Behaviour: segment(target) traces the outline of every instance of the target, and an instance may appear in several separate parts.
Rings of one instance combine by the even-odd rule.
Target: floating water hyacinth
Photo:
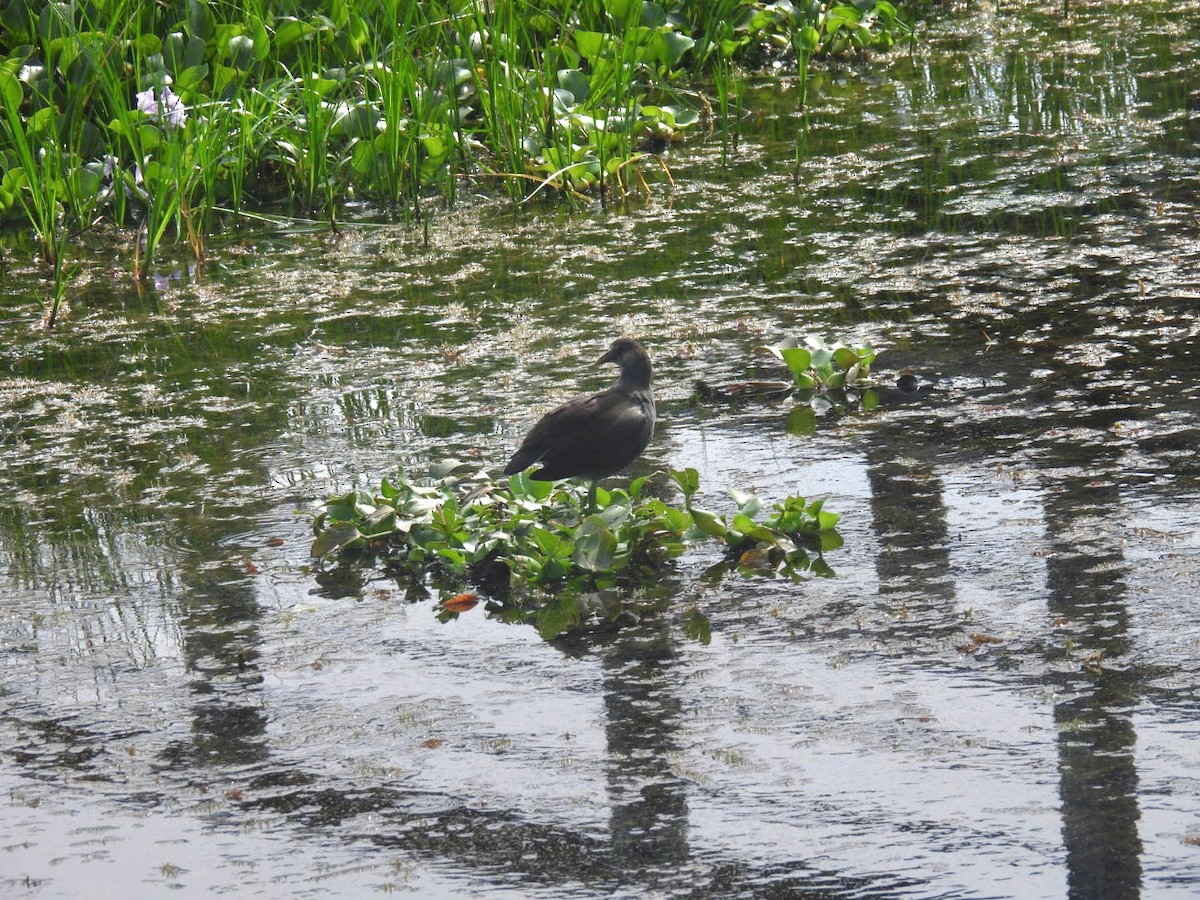
[[[159,99],[155,99],[154,88],[149,88],[136,94],[136,109],[148,115],[157,117],[172,128],[181,127],[186,121],[186,108],[180,99],[171,89],[169,85],[164,85],[161,89]]]

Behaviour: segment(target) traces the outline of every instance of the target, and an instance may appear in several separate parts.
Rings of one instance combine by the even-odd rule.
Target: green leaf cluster
[[[906,29],[887,0],[776,0],[538,0],[433,0],[424,4],[338,0],[315,7],[295,2],[188,0],[98,0],[76,5],[44,0],[0,0],[0,219],[33,224],[49,261],[62,254],[66,239],[103,220],[142,228],[145,260],[168,234],[190,242],[198,258],[219,211],[284,201],[334,217],[339,204],[353,197],[415,207],[430,188],[453,200],[463,177],[494,180],[515,197],[526,198],[550,188],[559,193],[648,190],[642,160],[698,123],[710,88],[698,78],[714,77],[711,91],[728,100],[734,65],[763,45],[794,46],[801,57],[884,46]],[[169,87],[187,110],[187,124],[170,131],[160,119],[132,114],[136,92]],[[727,101],[716,106],[734,116]]]
[[[314,519],[313,557],[375,555],[415,580],[437,575],[456,587],[472,582],[486,591],[497,606],[539,610],[556,602],[564,587],[600,590],[651,578],[692,545],[716,538],[729,565],[748,574],[772,574],[798,579],[809,574],[832,574],[820,554],[842,546],[836,527],[838,516],[823,510],[823,501],[789,497],[763,517],[764,503],[752,495],[730,492],[738,511],[723,516],[694,504],[700,481],[694,468],[670,472],[685,496],[685,506],[675,507],[649,494],[647,476],[633,480],[626,489],[596,489],[593,507],[584,488],[570,481],[536,482],[523,472],[498,482],[467,464],[449,461],[434,468],[432,484],[416,484],[402,471],[383,480],[377,492],[353,491],[322,503]]]
[[[828,344],[820,335],[808,335],[801,340],[791,338],[760,349],[772,355],[786,365],[799,391],[827,391],[869,387],[871,366],[878,354],[869,343],[854,347],[841,343]]]

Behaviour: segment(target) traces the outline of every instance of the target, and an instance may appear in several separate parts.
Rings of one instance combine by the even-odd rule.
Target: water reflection
[[[340,242],[263,234],[234,249],[157,295],[97,282],[54,335],[26,330],[27,276],[8,265],[0,289],[8,310],[0,401],[0,567],[3,571],[0,778],[11,807],[0,832],[15,874],[61,895],[136,878],[194,889],[361,893],[363,884],[435,897],[488,888],[521,896],[980,896],[1093,896],[1192,890],[1200,881],[1195,855],[1196,524],[1200,519],[1195,129],[1195,8],[1141,3],[953,12],[931,32],[934,49],[896,57],[886,79],[835,70],[803,115],[787,82],[759,85],[737,158],[723,168],[716,143],[673,153],[676,192],[629,210],[464,209],[439,215],[428,247],[419,233],[359,229]],[[846,518],[836,578],[796,584],[704,578],[713,557],[698,553],[636,604],[640,621],[546,645],[525,629],[471,617],[439,626],[423,589],[370,569],[308,569],[307,501],[448,455],[499,463],[539,410],[587,387],[588,364],[618,331],[646,337],[668,412],[649,461],[699,467],[716,506],[725,482],[771,496],[825,493]],[[693,404],[693,386],[764,378],[754,346],[805,332],[886,346],[881,365],[916,370],[924,387],[868,413],[798,422],[788,401]],[[680,618],[697,606],[715,622],[710,648],[682,638]],[[153,831],[165,860],[146,863],[143,835]]]

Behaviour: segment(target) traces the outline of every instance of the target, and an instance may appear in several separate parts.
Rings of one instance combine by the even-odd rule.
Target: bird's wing
[[[560,435],[569,435],[584,427],[586,423],[595,419],[602,409],[604,392],[571,399],[546,413],[530,431],[504,469],[504,475],[510,475],[522,471],[537,462],[553,449]]]

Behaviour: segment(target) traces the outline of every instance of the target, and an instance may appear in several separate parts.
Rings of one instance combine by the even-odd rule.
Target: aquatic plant
[[[472,584],[487,592],[495,608],[521,610],[535,614],[566,590],[597,590],[656,576],[664,566],[694,545],[714,538],[723,546],[723,563],[740,572],[800,579],[813,574],[832,574],[821,554],[842,545],[835,528],[840,516],[823,510],[823,501],[789,497],[760,519],[765,504],[754,496],[731,492],[738,511],[723,516],[694,504],[700,481],[695,469],[670,472],[685,497],[682,509],[648,494],[648,477],[635,478],[626,489],[597,489],[595,511],[588,505],[586,488],[569,481],[534,481],[524,472],[499,481],[465,463],[452,460],[433,467],[433,484],[417,484],[402,471],[383,480],[377,492],[353,491],[322,503],[314,519],[313,557],[378,558],[409,579],[439,578],[447,597]]]
[[[769,353],[784,363],[790,371],[797,389],[804,391],[823,391],[865,387],[870,385],[870,368],[878,353],[869,343],[854,347],[839,342],[829,345],[820,335],[807,335],[801,341],[795,338],[788,338],[776,344],[758,348],[762,352]]]
[[[762,58],[764,47],[782,59],[792,47],[800,64],[816,56],[887,47],[906,29],[887,0],[777,0],[552,2],[437,0],[422,4],[344,0],[318,12],[248,0],[240,4],[177,0],[146,4],[124,0],[97,0],[88,4],[10,2],[0,21],[0,94],[0,221],[33,226],[48,264],[57,267],[69,237],[93,226],[100,218],[141,232],[135,274],[146,276],[163,240],[187,240],[198,259],[218,213],[281,200],[335,217],[345,199],[374,200],[419,213],[421,197],[434,191],[453,201],[464,179],[497,183],[514,198],[597,196],[602,200],[648,192],[657,171],[670,175],[657,152],[698,123],[712,91],[727,143],[742,114],[741,71]],[[56,283],[63,284],[66,270],[55,268]]]

